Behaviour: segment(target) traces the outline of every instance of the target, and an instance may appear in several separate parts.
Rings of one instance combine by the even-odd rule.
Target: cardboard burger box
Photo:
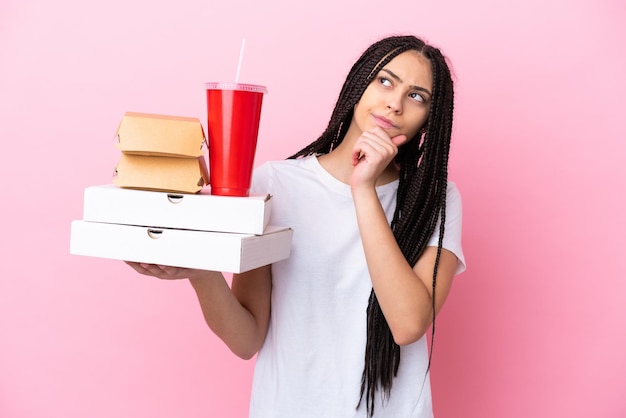
[[[196,193],[209,183],[209,176],[205,156],[190,158],[182,158],[158,156],[150,156],[127,154],[122,154],[114,173],[113,182],[120,187],[147,190],[154,190],[187,193]]]
[[[199,118],[132,112],[126,112],[117,129],[117,147],[121,150],[122,155],[114,173],[113,182],[121,187],[152,190],[170,191],[186,193],[197,193],[210,181],[206,161],[206,138]]]
[[[183,158],[196,158],[206,154],[206,138],[199,118],[132,112],[126,112],[121,121],[117,131],[117,147],[125,154],[178,157]]]
[[[288,258],[290,254],[292,232],[290,228],[268,226],[264,235],[241,234],[160,228],[93,222],[74,220],[71,225],[70,253],[78,255],[200,269],[237,273],[243,272]]]
[[[272,202],[271,195],[254,195],[247,197],[215,196],[205,190],[197,194],[185,194],[143,190],[136,190],[121,188],[114,184],[85,187],[83,203],[83,220],[87,221],[155,227],[262,235],[268,225]]]

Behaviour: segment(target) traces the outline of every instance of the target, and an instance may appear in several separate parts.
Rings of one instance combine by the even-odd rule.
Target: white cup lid
[[[250,92],[261,93],[268,93],[266,86],[247,84],[238,83],[230,82],[210,82],[205,84],[205,88],[208,90],[237,90]]]

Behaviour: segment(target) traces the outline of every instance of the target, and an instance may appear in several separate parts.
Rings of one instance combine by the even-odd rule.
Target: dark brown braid
[[[347,76],[334,109],[327,128],[318,139],[291,157],[296,158],[329,152],[343,140],[350,124],[355,106],[370,83],[384,66],[396,56],[408,50],[418,51],[431,62],[433,74],[433,93],[425,133],[419,133],[399,149],[396,161],[400,167],[397,206],[391,223],[391,227],[400,249],[410,265],[415,265],[440,220],[438,248],[434,270],[432,290],[433,338],[435,327],[435,296],[436,280],[444,233],[447,183],[447,169],[453,118],[453,83],[446,59],[438,49],[413,36],[393,36],[381,40],[370,46],[355,63]],[[390,396],[393,379],[397,374],[400,360],[400,347],[395,341],[372,289],[367,310],[367,340],[365,352],[365,362],[360,393],[359,408],[365,394],[368,416],[373,417],[376,391],[381,387],[385,400]],[[430,368],[432,341],[427,372]]]

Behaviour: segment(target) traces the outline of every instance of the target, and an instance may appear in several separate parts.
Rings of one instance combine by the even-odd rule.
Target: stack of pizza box
[[[289,258],[293,231],[288,227],[269,225],[272,199],[268,194],[237,197],[211,195],[204,186],[208,184],[205,138],[200,121],[194,118],[129,112],[125,114],[118,128],[118,146],[122,152],[112,183],[88,187],[84,190],[83,219],[72,221],[70,247],[71,254],[138,262],[239,273]]]

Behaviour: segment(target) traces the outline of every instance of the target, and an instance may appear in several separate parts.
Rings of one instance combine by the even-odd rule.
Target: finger
[[[360,160],[364,154],[360,151],[359,150],[355,150],[352,154],[352,165],[355,166]]]
[[[376,144],[377,141],[366,138],[360,138],[355,145],[353,149],[352,156],[352,162],[353,166],[357,164],[361,161],[375,154],[380,152],[379,147],[381,146]]]
[[[139,273],[143,274],[147,274],[146,269],[142,263],[126,261],[123,261],[132,268]]]
[[[376,129],[369,131],[362,132],[361,139],[369,141],[373,143],[380,144],[382,145],[392,143],[390,138],[385,131],[377,127]]]
[[[391,141],[396,147],[401,145],[407,140],[407,136],[405,135],[399,135],[392,138],[391,137]]]
[[[137,262],[126,262],[128,264],[141,274],[151,276],[160,277],[163,273],[162,269],[157,266],[158,265],[153,264]]]
[[[160,277],[167,275],[171,273],[171,270],[167,270],[167,267],[155,264],[149,264],[145,263],[147,264],[142,264],[146,271],[155,276]]]
[[[181,268],[177,267],[161,265],[157,265],[157,266],[161,271],[161,272],[170,277],[177,277],[180,273],[182,270]]]
[[[359,160],[365,155],[367,157],[377,154],[384,158],[397,154],[397,146],[389,139],[385,139],[373,134],[364,134],[358,140],[353,150],[353,162],[355,159],[355,154],[359,153]]]
[[[376,127],[369,131],[365,131],[384,141],[385,142],[390,142],[391,140],[390,136],[389,135],[385,130],[380,127],[376,126]]]

